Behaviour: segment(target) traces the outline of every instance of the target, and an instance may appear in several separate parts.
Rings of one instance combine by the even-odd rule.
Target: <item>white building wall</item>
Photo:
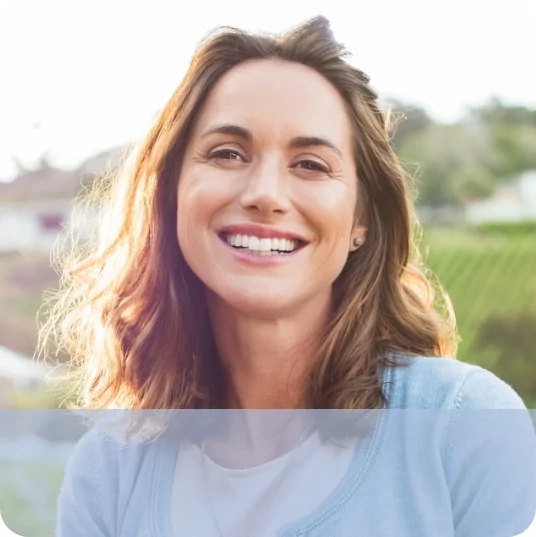
[[[83,241],[87,240],[94,230],[97,211],[91,208],[81,213],[74,211],[72,203],[68,202],[59,202],[55,203],[29,204],[12,205],[0,208],[0,252],[10,252],[14,251],[23,252],[48,252],[54,245],[62,229],[48,229],[43,226],[43,217],[49,216],[53,218],[58,217],[66,227],[71,228],[76,235],[80,234]]]
[[[524,174],[513,184],[502,189],[491,198],[471,203],[466,209],[466,218],[469,223],[474,224],[478,224],[488,222],[518,222],[528,220],[536,220],[536,172],[531,171]]]
[[[57,236],[57,232],[47,232],[41,228],[39,216],[28,211],[17,211],[13,210],[0,213],[0,251],[6,252],[11,251],[49,251]]]

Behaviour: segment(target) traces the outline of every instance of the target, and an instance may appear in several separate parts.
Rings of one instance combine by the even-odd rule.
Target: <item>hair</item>
[[[317,71],[336,88],[344,100],[355,136],[353,142],[358,180],[359,201],[355,211],[367,224],[367,240],[361,248],[350,254],[342,272],[333,284],[334,308],[307,381],[310,408],[337,409],[379,409],[386,400],[377,371],[382,367],[399,365],[393,355],[455,357],[457,337],[452,310],[438,304],[438,294],[425,272],[416,243],[419,228],[414,214],[411,181],[391,148],[389,111],[382,111],[368,77],[348,62],[345,47],[334,39],[327,19],[317,16],[282,36],[259,35],[228,27],[219,28],[201,43],[184,78],[160,113],[145,139],[135,148],[116,174],[100,177],[83,201],[89,206],[98,206],[102,213],[95,238],[73,249],[61,262],[62,278],[40,334],[40,349],[47,354],[52,340],[55,352],[66,353],[73,361],[79,406],[97,409],[194,409],[215,407],[222,402],[221,370],[206,307],[203,285],[188,266],[180,250],[176,235],[177,205],[176,194],[183,157],[194,123],[213,86],[235,66],[253,60],[275,60],[299,63]]]

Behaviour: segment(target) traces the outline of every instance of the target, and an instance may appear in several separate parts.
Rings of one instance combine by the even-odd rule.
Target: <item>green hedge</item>
[[[518,236],[522,237],[528,235],[533,235],[536,240],[536,220],[525,220],[527,221],[513,222],[490,222],[476,226],[476,231],[485,235],[490,235],[497,234],[511,236]]]

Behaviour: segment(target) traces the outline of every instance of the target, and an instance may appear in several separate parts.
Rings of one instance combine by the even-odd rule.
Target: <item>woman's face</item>
[[[264,317],[286,316],[303,307],[321,307],[330,300],[332,284],[342,270],[352,248],[352,237],[363,237],[364,229],[357,227],[354,219],[357,193],[357,181],[352,149],[351,128],[343,100],[334,87],[318,73],[304,65],[268,60],[243,63],[225,75],[213,89],[199,116],[185,153],[178,189],[178,242],[187,263],[215,298],[248,315]]]

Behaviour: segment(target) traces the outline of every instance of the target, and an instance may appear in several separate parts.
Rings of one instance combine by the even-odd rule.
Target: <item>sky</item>
[[[330,19],[336,37],[353,53],[352,62],[366,72],[382,97],[395,97],[425,107],[437,121],[455,121],[468,106],[480,104],[495,96],[510,102],[536,107],[536,36],[536,0],[450,0],[444,3],[427,0],[378,0],[365,2],[357,0],[273,0],[262,2],[255,0],[181,1],[155,0],[0,0],[0,180],[6,180],[14,173],[13,156],[30,167],[43,152],[59,167],[73,167],[97,152],[140,138],[183,76],[195,47],[205,34],[219,25],[231,25],[254,31],[280,32],[314,15],[323,14]]]

